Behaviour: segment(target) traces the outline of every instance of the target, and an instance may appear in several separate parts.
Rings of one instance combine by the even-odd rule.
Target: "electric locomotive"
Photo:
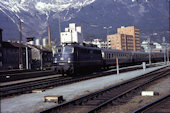
[[[89,70],[94,70],[101,67],[103,63],[102,62],[102,58],[101,49],[94,47],[84,46],[76,44],[64,44],[66,45],[57,46],[55,50],[56,54],[54,54],[53,61],[55,71],[62,74],[73,74],[81,72],[86,69],[86,70],[91,71]]]
[[[75,57],[73,56],[75,55],[74,52],[74,47],[72,46],[57,46],[55,49],[55,53],[53,57],[53,63],[54,67],[53,65],[54,70],[58,72],[59,73],[73,73],[74,69],[73,68],[74,62],[73,62]]]

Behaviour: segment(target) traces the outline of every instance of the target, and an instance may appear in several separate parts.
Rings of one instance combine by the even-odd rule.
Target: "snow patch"
[[[30,30],[28,29],[36,29],[32,27],[39,22],[37,30],[34,31],[40,31],[32,35],[34,35],[39,36],[46,32],[47,24],[50,18],[55,19],[59,18],[60,16],[61,21],[65,21],[69,20],[74,17],[75,13],[79,12],[81,8],[92,3],[96,1],[97,0],[47,0],[6,0],[1,0],[0,3],[0,10],[10,18],[13,22],[17,24],[19,20],[21,20],[25,23],[21,26],[23,26],[23,34],[30,34],[29,32]],[[72,8],[76,10],[77,11],[72,14],[67,13],[63,16],[59,14],[66,10],[70,10],[68,9]]]

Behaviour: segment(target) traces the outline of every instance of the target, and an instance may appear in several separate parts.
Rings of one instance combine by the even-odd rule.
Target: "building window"
[[[0,67],[2,67],[2,62],[0,60]]]

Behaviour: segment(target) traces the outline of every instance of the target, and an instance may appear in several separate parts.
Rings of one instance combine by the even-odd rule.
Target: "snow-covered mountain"
[[[28,33],[32,33],[32,31],[36,31],[36,33],[34,32],[33,34],[40,36],[44,34],[46,31],[46,27],[51,23],[49,23],[49,19],[55,19],[59,18],[60,12],[61,14],[62,13],[61,17],[61,20],[66,21],[70,19],[70,18],[74,16],[68,11],[72,8],[76,9],[76,11],[79,11],[81,8],[94,2],[96,0],[1,0],[0,3],[0,10],[7,16],[17,25],[20,19],[23,23],[23,32],[25,36]],[[61,12],[66,12],[64,13]]]
[[[95,37],[106,36],[106,31],[102,28],[105,26],[114,26],[110,33],[116,32],[116,28],[122,26],[127,26],[132,25],[139,26],[143,32],[155,32],[160,31],[160,32],[168,30],[168,0],[0,0],[0,27],[4,28],[5,37],[12,39],[18,36],[17,28],[19,20],[22,20],[22,25],[24,37],[32,36],[37,37],[43,37],[47,35],[47,26],[51,24],[52,35],[53,39],[58,37],[58,17],[61,21],[61,25],[62,29],[67,26],[69,22],[74,22],[82,26],[84,35],[86,37],[92,36]]]

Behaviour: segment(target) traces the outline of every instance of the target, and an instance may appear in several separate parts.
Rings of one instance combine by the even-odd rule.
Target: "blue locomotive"
[[[148,62],[149,57],[148,53],[142,52],[135,52],[123,51],[107,49],[103,49],[87,45],[71,44],[64,44],[66,45],[61,45],[56,47],[55,49],[55,53],[53,57],[53,67],[57,73],[64,74],[74,74],[79,73],[85,71],[92,71],[96,70],[105,69],[109,68],[111,66],[115,66],[116,64],[116,58],[120,59],[119,60],[119,64],[132,64],[137,63]],[[163,53],[153,53],[151,54],[152,62],[160,61],[163,61]]]
[[[91,47],[83,46],[76,44],[67,44],[65,45],[57,46],[55,50],[56,51],[56,55],[55,53],[53,59],[54,68],[58,73],[67,74],[72,74],[80,72],[84,70],[85,69],[89,70],[94,69],[101,68],[102,64],[102,58],[101,49],[95,47]]]

